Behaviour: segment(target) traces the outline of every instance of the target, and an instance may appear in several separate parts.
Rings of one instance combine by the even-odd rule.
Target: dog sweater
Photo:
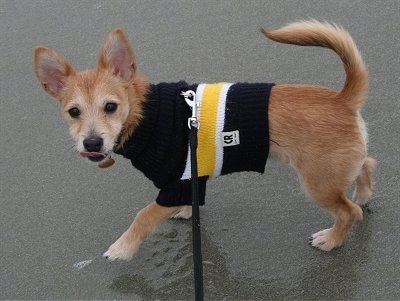
[[[262,83],[253,84],[245,83],[234,83],[200,84],[190,85],[184,82],[151,85],[144,106],[144,115],[139,125],[134,132],[123,145],[115,149],[116,153],[130,159],[132,164],[149,178],[160,191],[156,200],[159,205],[167,206],[192,205],[191,188],[190,154],[188,138],[188,119],[191,115],[191,110],[181,95],[183,91],[192,90],[196,92],[196,98],[200,103],[198,110],[199,127],[198,132],[198,147],[197,151],[199,183],[199,204],[204,205],[206,185],[207,179],[235,172],[246,171],[264,172],[269,150],[268,103],[271,88],[274,84]]]

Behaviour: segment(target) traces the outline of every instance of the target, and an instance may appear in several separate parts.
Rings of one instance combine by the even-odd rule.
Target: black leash
[[[197,104],[194,91],[190,90],[181,93],[185,98],[185,100],[192,110],[192,115],[188,120],[188,126],[190,130],[189,138],[191,166],[191,177],[192,199],[192,225],[193,247],[194,273],[195,295],[195,300],[200,301],[204,300],[203,277],[201,246],[200,216],[199,211],[198,175],[197,162],[197,134],[199,126],[199,123],[197,119],[197,112],[198,104]]]

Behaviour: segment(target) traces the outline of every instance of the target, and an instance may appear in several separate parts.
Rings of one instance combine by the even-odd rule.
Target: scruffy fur
[[[292,23],[278,30],[262,31],[265,36],[277,42],[305,46],[319,46],[329,48],[338,54],[344,64],[346,78],[343,89],[339,92],[324,87],[313,85],[289,84],[276,85],[272,88],[269,106],[270,148],[270,156],[291,164],[296,170],[305,192],[322,208],[330,212],[335,219],[332,227],[313,234],[311,244],[321,250],[328,251],[341,245],[354,222],[361,220],[363,215],[360,205],[366,204],[372,193],[372,174],[377,161],[367,156],[367,136],[365,124],[359,112],[367,95],[368,73],[356,46],[347,31],[335,24],[311,20]],[[100,52],[97,68],[77,73],[67,60],[49,48],[40,46],[35,48],[35,72],[44,90],[59,101],[64,115],[69,125],[70,132],[76,143],[77,151],[95,161],[102,161],[116,146],[116,140],[122,145],[140,122],[149,84],[145,77],[137,70],[133,51],[123,31],[117,28],[109,33]],[[143,241],[161,222],[170,217],[191,218],[191,206],[164,207],[152,202],[138,213],[132,224],[103,256],[111,260],[120,259],[128,260],[134,255]],[[354,181],[356,186],[352,202],[346,195],[346,190]]]

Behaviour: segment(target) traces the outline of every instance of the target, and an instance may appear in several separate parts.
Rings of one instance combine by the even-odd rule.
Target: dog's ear
[[[114,75],[119,77],[126,81],[130,81],[133,77],[135,70],[135,65],[134,54],[129,42],[124,33],[122,29],[116,28],[108,34],[102,47],[99,59],[98,66],[100,68],[105,68]]]
[[[52,96],[58,99],[60,98],[60,94],[66,85],[67,78],[76,73],[72,67],[65,58],[58,54],[54,50],[41,46],[37,46],[34,51],[34,57],[35,71],[36,75],[40,82],[44,90]]]

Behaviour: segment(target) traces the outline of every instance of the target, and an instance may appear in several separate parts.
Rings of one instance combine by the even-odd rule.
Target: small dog
[[[69,131],[76,143],[76,149],[83,156],[104,166],[111,164],[110,153],[116,152],[128,158],[163,191],[162,200],[153,202],[140,211],[129,228],[103,255],[110,260],[121,259],[129,261],[145,238],[164,220],[171,217],[191,218],[191,202],[185,180],[181,177],[186,165],[187,143],[187,121],[190,111],[182,98],[169,104],[174,108],[166,105],[171,100],[165,98],[168,93],[163,90],[164,86],[150,84],[137,68],[133,51],[123,31],[117,28],[109,33],[102,47],[96,69],[76,72],[67,60],[51,49],[40,46],[36,47],[34,55],[36,75],[44,90],[60,102],[63,114],[69,125]],[[311,245],[325,251],[341,246],[352,225],[362,219],[363,213],[360,206],[366,204],[372,193],[372,174],[376,164],[375,160],[367,156],[367,139],[366,126],[359,112],[366,97],[368,82],[368,72],[354,42],[348,32],[336,24],[311,20],[292,23],[277,30],[261,30],[265,36],[280,43],[326,47],[337,53],[344,65],[346,79],[343,88],[340,92],[316,85],[287,84],[268,85],[257,101],[261,106],[260,113],[267,114],[261,127],[266,134],[260,148],[265,153],[256,164],[265,163],[266,155],[291,164],[296,170],[305,193],[322,208],[330,212],[334,218],[333,226],[312,235]],[[183,82],[176,85],[167,86],[179,93],[192,87]],[[246,112],[246,101],[229,100],[227,95],[225,103],[240,103],[239,115]],[[346,195],[346,190],[355,181],[355,190],[351,201]],[[170,197],[175,199],[177,188],[180,199],[177,204],[165,202]],[[159,137],[163,142],[147,147],[152,137]],[[209,89],[225,89],[225,95],[230,87],[216,84]],[[160,126],[154,126],[156,118],[165,118]],[[211,172],[204,174],[212,177],[221,173]],[[207,128],[208,124],[203,122],[199,130]],[[160,144],[166,145],[160,156]],[[156,160],[158,165],[146,166]],[[254,170],[262,172],[264,167],[258,167]],[[171,149],[171,143],[180,148]],[[252,161],[253,156],[248,156],[247,160]],[[204,198],[205,185],[201,192]],[[237,134],[231,132],[230,139]],[[135,161],[140,156],[143,160]]]

